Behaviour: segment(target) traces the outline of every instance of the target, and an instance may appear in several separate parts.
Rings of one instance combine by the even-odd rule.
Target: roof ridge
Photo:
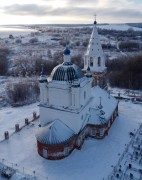
[[[76,133],[72,130],[74,129],[72,129],[66,124],[61,120],[59,119],[54,120],[57,121],[58,120],[59,121],[69,129],[75,134]]]

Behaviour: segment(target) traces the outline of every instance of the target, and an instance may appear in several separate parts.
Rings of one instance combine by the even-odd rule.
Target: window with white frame
[[[100,129],[100,136],[103,136],[104,134],[104,130],[102,129]]]
[[[46,158],[47,158],[48,154],[48,150],[43,148],[42,153],[43,157]]]
[[[68,155],[68,151],[69,151],[68,147],[65,147],[64,150],[64,155]]]
[[[96,130],[94,129],[92,129],[92,136],[96,136]]]

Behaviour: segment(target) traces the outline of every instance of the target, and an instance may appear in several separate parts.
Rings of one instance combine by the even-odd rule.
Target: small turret
[[[71,90],[72,96],[72,108],[74,109],[78,109],[80,106],[80,101],[79,97],[80,89],[80,82],[77,76],[77,74],[75,74],[74,80],[72,84]]]
[[[42,83],[47,82],[47,78],[44,72],[44,68],[42,63],[42,68],[40,77],[39,78],[39,82]]]
[[[64,56],[64,65],[71,65],[72,64],[70,58],[70,52],[69,48],[66,47],[63,54]]]
[[[47,104],[48,95],[47,90],[47,86],[46,88],[47,82],[47,77],[44,72],[43,63],[42,65],[42,69],[41,74],[39,78],[39,82],[40,92],[40,103],[43,104]]]
[[[74,80],[72,84],[72,87],[76,88],[80,87],[80,83],[78,79],[77,74],[75,74]]]
[[[89,65],[86,72],[86,77],[91,78],[92,76],[91,71]]]
[[[95,13],[94,17],[95,17],[94,25],[98,24],[97,23],[96,18],[97,15]]]

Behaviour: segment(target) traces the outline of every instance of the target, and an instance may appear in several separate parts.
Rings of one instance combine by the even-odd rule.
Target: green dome
[[[65,65],[63,64],[65,63],[61,64],[57,66],[52,70],[51,77],[52,80],[61,81],[69,81],[67,82],[73,81],[77,79],[79,79],[83,77],[82,71],[81,68],[74,64],[69,65]]]

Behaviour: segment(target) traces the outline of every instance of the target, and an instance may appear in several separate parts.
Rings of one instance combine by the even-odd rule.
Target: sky
[[[98,23],[119,23],[138,22],[142,22],[142,0],[5,0],[0,2],[0,25],[7,24],[79,24],[88,24],[92,23],[94,19],[94,15],[97,14],[97,19]]]

